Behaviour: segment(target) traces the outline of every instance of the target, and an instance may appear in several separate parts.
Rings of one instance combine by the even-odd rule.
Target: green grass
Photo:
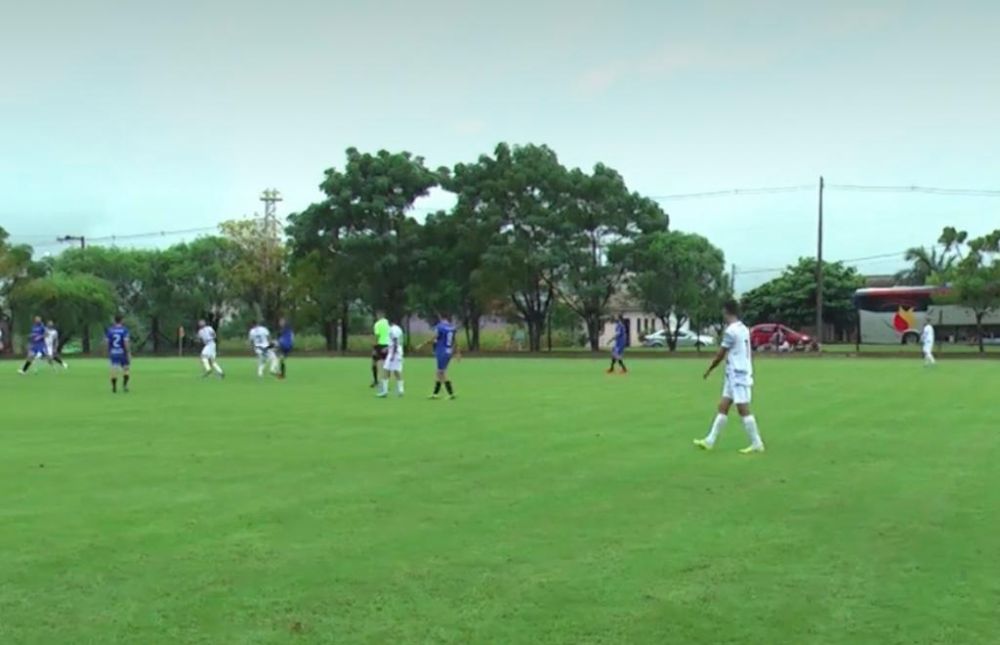
[[[424,359],[408,361],[408,399],[375,401],[368,387],[365,360],[293,359],[288,381],[257,381],[250,360],[223,359],[229,379],[201,381],[197,360],[136,360],[132,394],[111,396],[101,361],[74,361],[69,372],[16,377],[14,363],[3,363],[0,520],[0,643],[796,643],[995,643],[1000,625],[1000,565],[996,560],[1000,520],[1000,440],[995,413],[997,364],[946,360],[932,371],[911,360],[829,360],[759,361],[754,405],[769,452],[761,457],[742,457],[743,431],[734,418],[715,453],[698,453],[690,443],[707,429],[721,384],[701,381],[701,361],[635,361],[629,377],[607,377],[603,360],[466,360],[452,370],[459,400],[426,402],[433,365]]]

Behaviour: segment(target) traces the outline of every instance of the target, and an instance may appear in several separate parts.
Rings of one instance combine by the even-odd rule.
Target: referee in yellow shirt
[[[375,342],[372,355],[372,388],[378,387],[379,382],[380,364],[386,359],[388,351],[388,346],[390,342],[390,324],[386,318],[383,310],[376,310],[376,320],[373,327],[373,334]]]

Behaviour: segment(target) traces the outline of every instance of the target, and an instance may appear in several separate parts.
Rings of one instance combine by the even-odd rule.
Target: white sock
[[[258,373],[258,377],[262,377],[264,372],[264,364],[259,364],[257,372]]]
[[[207,373],[211,371],[211,365],[209,360],[203,358],[202,361],[205,373],[206,372]]]
[[[217,363],[213,363],[214,370],[220,375],[224,374],[223,370],[219,364]]]
[[[381,382],[380,391],[381,394],[386,394],[388,393],[389,383],[389,379],[385,378],[383,378]]]
[[[397,390],[398,394],[402,395],[404,392],[404,384],[403,380],[397,380]]]
[[[714,420],[709,433],[705,440],[705,441],[709,446],[713,446],[727,423],[728,417],[719,413]]]
[[[749,415],[743,418],[744,427],[753,448],[758,449],[763,448],[764,445],[760,436],[755,417],[753,415]]]

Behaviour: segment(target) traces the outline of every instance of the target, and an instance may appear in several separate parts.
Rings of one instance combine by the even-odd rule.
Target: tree
[[[948,226],[943,232],[939,242],[948,249],[954,252],[960,259],[951,270],[943,274],[942,278],[949,282],[955,300],[972,311],[975,317],[979,351],[984,352],[982,320],[987,314],[1000,309],[1000,229],[975,239],[969,239],[967,233]]]
[[[272,326],[276,325],[283,309],[289,288],[289,280],[286,258],[287,252],[279,229],[266,217],[224,221],[219,227],[234,252],[231,263],[227,265],[227,281],[230,294],[234,299],[242,302],[252,310],[254,318],[262,319]]]
[[[816,258],[801,258],[797,264],[787,267],[781,276],[743,295],[742,303],[745,319],[751,324],[777,322],[800,328],[815,324],[816,281]],[[824,263],[824,322],[833,325],[838,334],[848,333],[856,327],[856,309],[853,302],[853,293],[864,285],[864,280],[855,269],[839,263]]]
[[[512,147],[500,143],[492,156],[484,155],[474,164],[458,164],[442,185],[458,195],[457,209],[480,219],[491,230],[490,243],[483,257],[484,277],[490,281],[490,289],[505,293],[527,327],[530,351],[540,351],[542,334],[555,294],[554,285],[560,284],[562,266],[556,246],[559,231],[565,231],[566,202],[563,198],[569,175],[552,150],[543,146]]]
[[[570,173],[565,187],[563,217],[556,220],[555,251],[562,267],[561,283],[553,285],[567,306],[583,320],[591,350],[598,351],[600,331],[608,313],[608,305],[613,295],[624,286],[627,266],[625,260],[630,248],[641,235],[666,230],[668,218],[655,202],[628,191],[619,173],[599,163],[591,176],[577,169]]]
[[[480,320],[494,299],[503,295],[495,290],[496,282],[489,279],[483,257],[488,250],[494,232],[486,221],[460,207],[451,213],[439,212],[429,216],[420,232],[420,242],[415,255],[415,284],[410,291],[413,308],[426,319],[432,319],[442,312],[455,312],[460,318],[469,350],[479,351]]]
[[[11,295],[11,299],[18,307],[34,312],[44,318],[59,321],[63,344],[74,335],[83,333],[89,325],[106,323],[116,308],[114,291],[110,283],[95,276],[84,274],[54,273],[48,277],[36,278],[18,285]],[[25,328],[29,319],[25,316]]]
[[[18,324],[20,309],[11,299],[12,292],[20,285],[29,280],[44,276],[47,272],[47,266],[32,259],[33,249],[27,245],[13,245],[9,243],[9,236],[6,230],[0,227],[0,306],[9,311],[9,331],[16,329]],[[12,342],[6,342],[3,348],[8,351],[13,351]]]
[[[717,317],[723,300],[728,291],[728,280],[724,270],[725,262],[723,253],[702,236],[673,231],[661,231],[641,237],[630,253],[630,266],[632,273],[629,283],[630,291],[642,304],[643,308],[658,317],[667,331],[667,342],[671,351],[675,351],[682,326],[693,319],[703,323],[708,316]]]
[[[951,270],[958,259],[956,255],[936,246],[930,248],[921,246],[908,249],[905,254],[905,260],[912,263],[911,267],[896,274],[896,279],[900,284],[917,286],[926,285],[936,275],[943,274]]]

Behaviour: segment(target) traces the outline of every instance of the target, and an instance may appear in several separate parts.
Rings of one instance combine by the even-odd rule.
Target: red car
[[[756,351],[763,347],[774,347],[775,333],[780,330],[792,350],[801,351],[813,351],[818,350],[818,344],[811,336],[794,330],[782,324],[767,323],[753,326],[750,330],[751,345],[753,350]]]

